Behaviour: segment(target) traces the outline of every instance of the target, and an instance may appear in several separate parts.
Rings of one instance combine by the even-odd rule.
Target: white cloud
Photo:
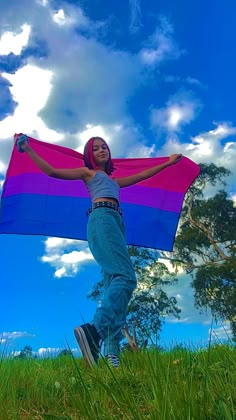
[[[0,161],[0,174],[4,174],[6,170],[6,164],[4,162]]]
[[[20,106],[22,110],[22,115],[24,111],[30,117],[31,117],[45,106],[50,93],[51,87],[51,81],[53,74],[52,72],[45,69],[41,69],[38,67],[29,64],[24,67],[18,70],[15,74],[11,74],[3,73],[3,76],[11,82],[12,86],[10,89],[13,96],[13,98],[16,102],[20,101]]]
[[[165,76],[164,80],[168,83],[174,83],[185,84],[198,87],[204,88],[205,86],[197,79],[193,77],[188,76],[186,77],[182,77],[178,75],[170,75],[172,74]]]
[[[232,199],[234,207],[236,207],[236,194],[231,194],[230,198]]]
[[[120,157],[146,157],[151,156],[154,151],[154,145],[146,146],[144,143],[144,139],[142,135],[136,127],[128,120],[124,123],[97,125],[87,124],[84,129],[76,134],[77,138],[79,141],[79,145],[76,150],[81,153],[83,153],[84,146],[88,139],[95,135],[97,135],[105,139],[111,149],[111,153],[113,158]]]
[[[66,5],[55,15],[63,21],[69,20],[76,25],[76,32],[73,25],[58,25],[52,20],[53,14],[49,7],[35,7],[29,14],[28,18],[32,26],[33,35],[31,41],[34,46],[34,38],[45,40],[49,54],[43,59],[32,56],[29,63],[35,67],[39,67],[42,73],[37,75],[34,85],[28,86],[26,77],[20,84],[25,95],[18,99],[19,107],[26,98],[26,93],[32,92],[34,102],[40,93],[44,94],[45,101],[44,105],[33,110],[30,115],[32,123],[25,124],[25,116],[21,121],[21,125],[27,128],[29,133],[32,127],[41,138],[47,137],[51,140],[53,133],[43,131],[42,122],[48,128],[57,132],[64,132],[68,135],[82,130],[85,125],[90,123],[96,124],[114,124],[123,120],[126,113],[127,104],[126,99],[135,90],[142,71],[141,64],[138,65],[138,58],[127,52],[117,51],[97,42],[95,36],[98,23],[89,20],[78,6]],[[51,73],[50,87],[45,94],[47,84],[45,80],[42,87],[43,69]],[[79,28],[85,29],[93,35],[89,37],[79,34]],[[18,5],[17,15],[24,16],[23,9]],[[41,121],[35,117],[41,109]],[[1,137],[6,138],[5,132],[1,131]],[[10,81],[13,83],[13,90],[16,78]],[[10,124],[15,121],[8,120]],[[104,79],[105,83],[101,83]]]
[[[235,163],[236,157],[236,141],[230,141],[230,146],[226,147],[228,137],[236,136],[236,127],[231,126],[228,122],[222,122],[215,125],[217,127],[207,132],[200,133],[196,136],[191,138],[188,142],[182,143],[177,136],[170,136],[163,147],[161,151],[162,154],[167,156],[173,153],[181,153],[198,163],[209,163],[213,162],[218,166],[222,166],[230,170],[232,174],[227,180],[229,192],[234,193],[235,189],[236,181]]]
[[[79,7],[75,7],[68,5],[70,4],[64,4],[64,9],[60,9],[56,12],[51,12],[52,19],[57,25],[62,26],[71,26],[73,25],[77,27],[82,27],[88,29],[88,30],[93,26],[91,21],[85,16],[81,8]]]
[[[69,253],[61,255],[61,261],[62,263],[75,265],[88,260],[93,260],[93,258],[90,252],[88,250],[86,251],[73,251]]]
[[[10,88],[13,98],[18,104],[13,115],[6,117],[4,120],[0,121],[0,127],[1,137],[4,138],[10,137],[15,132],[24,132],[30,135],[34,133],[41,138],[50,138],[51,142],[60,140],[63,136],[55,131],[48,129],[42,119],[38,116],[39,112],[45,105],[50,94],[51,86],[51,80],[53,76],[51,71],[28,64],[19,70],[14,74],[3,73],[3,77],[10,81],[12,85]]]
[[[35,351],[32,351],[32,356],[39,358],[45,358],[49,357],[49,358],[58,356],[59,353],[64,349],[60,347],[45,347],[47,348],[42,347]],[[16,357],[20,355],[21,351],[22,350],[14,350],[9,353],[10,357]],[[78,353],[78,348],[70,348],[69,350],[74,354]],[[0,343],[1,345],[1,340]]]
[[[71,132],[75,132],[79,131],[88,124],[99,125],[113,125],[124,120],[127,109],[127,98],[131,96],[134,92],[141,76],[141,67],[137,62],[136,58],[130,54],[125,52],[111,50],[92,39],[87,39],[78,35],[77,39],[71,40],[62,39],[62,44],[63,51],[66,51],[66,57],[54,50],[52,56],[47,60],[49,68],[56,67],[57,71],[50,97],[46,107],[41,114],[45,122],[57,131],[61,130]],[[100,83],[104,79],[106,83]]]
[[[60,348],[55,348],[50,347],[46,348],[39,348],[37,352],[39,356],[42,356],[54,354],[59,352],[60,350]]]
[[[86,43],[94,45],[96,50],[97,43],[89,40],[85,37],[79,37],[73,29],[65,31],[64,26],[56,25],[52,19],[52,12],[45,2],[40,2],[39,7],[33,6],[34,2],[29,2],[28,7],[28,19],[31,23],[33,36],[31,40],[33,47],[35,37],[46,41],[50,53],[47,59],[32,57],[24,68],[19,70],[13,75],[3,74],[3,76],[11,82],[12,86],[10,89],[14,99],[18,104],[14,114],[0,123],[0,137],[4,139],[11,136],[14,132],[23,131],[49,141],[54,142],[60,141],[62,137],[57,130],[49,129],[49,126],[53,123],[50,119],[50,114],[53,114],[53,110],[50,106],[45,112],[46,120],[39,116],[39,113],[45,106],[48,101],[48,97],[52,95],[52,87],[57,93],[56,103],[60,109],[60,104],[58,98],[60,96],[61,105],[63,109],[62,114],[68,115],[65,108],[65,99],[70,97],[70,87],[72,92],[75,86],[83,86],[85,81],[77,79],[81,73],[87,74],[87,67],[88,63],[85,56],[80,57],[81,47],[83,43],[86,52]],[[96,27],[84,15],[81,8],[67,5],[66,11],[62,10],[67,23],[67,18],[77,26],[75,27],[92,28]],[[17,27],[18,18],[24,19],[24,0],[17,6],[15,23],[12,15],[8,24]],[[93,69],[98,67],[97,58],[95,58]],[[75,99],[75,109],[77,108],[79,95]],[[68,128],[68,132],[74,131],[72,126],[73,122]],[[66,82],[68,82],[68,96],[65,91]],[[62,123],[62,131],[67,131],[65,126]],[[80,126],[79,121],[76,120],[77,129]],[[8,13],[8,9],[6,4],[4,12]],[[6,47],[6,42],[3,33],[3,42]],[[109,60],[109,52],[107,48],[107,56]],[[99,52],[95,52],[96,57],[99,56]],[[68,103],[72,103],[73,95]],[[60,10],[58,16],[63,16]],[[58,81],[63,84],[58,86]],[[71,118],[74,112],[75,111],[71,111]],[[42,4],[45,10],[42,12]],[[91,51],[91,57],[95,56]],[[92,95],[88,91],[88,97]],[[100,67],[103,68],[102,62]],[[100,85],[100,81],[96,84]],[[90,92],[90,86],[88,88]]]
[[[43,262],[48,263],[53,263],[51,264],[58,262],[56,261],[60,260],[60,255],[56,254],[52,255],[49,255],[51,256],[45,255],[41,258],[42,263]]]
[[[193,77],[187,76],[186,80],[185,78],[186,82],[187,83],[191,85],[199,86],[203,87],[203,84],[197,79]]]
[[[37,3],[42,6],[45,7],[48,5],[48,0],[36,0]]]
[[[43,348],[44,347],[40,348],[33,354],[39,357],[49,357],[58,355],[63,349],[59,347],[51,347]],[[73,353],[77,353],[78,351],[78,349],[76,348],[70,348],[70,351]]]
[[[166,18],[162,17],[160,20],[160,25],[156,29],[154,33],[146,44],[144,48],[142,48],[139,54],[141,61],[145,64],[149,66],[153,66],[160,63],[165,60],[170,59],[176,59],[180,57],[185,51],[181,51],[175,42],[173,36],[173,27]]]
[[[131,147],[129,151],[127,151],[126,157],[129,158],[135,157],[140,158],[146,158],[151,157],[154,155],[155,151],[155,145],[148,146],[142,145],[144,144],[137,143],[136,146]]]
[[[229,322],[225,322],[219,327],[213,328],[208,330],[208,338],[216,342],[219,342],[227,340],[228,341],[232,339],[232,331]]]
[[[97,32],[90,32],[94,36],[86,37],[73,30],[73,23],[78,27],[89,29],[96,28],[97,22],[90,21],[84,14],[81,8],[70,5],[64,5],[55,15],[63,21],[69,19],[70,25],[64,25],[56,24],[53,20],[53,12],[47,2],[29,3],[28,8],[28,14],[25,13],[26,4],[23,0],[17,7],[15,21],[12,15],[8,23],[14,27],[19,27],[19,15],[23,19],[27,19],[33,31],[28,45],[34,45],[34,37],[45,40],[50,54],[44,58],[31,57],[26,65],[14,74],[4,73],[4,77],[12,83],[10,90],[13,96],[14,101],[18,104],[13,115],[9,116],[0,122],[0,139],[12,138],[13,132],[24,132],[42,140],[57,142],[82,152],[85,141],[96,132],[110,142],[113,157],[122,157],[127,155],[127,149],[130,156],[140,156],[139,147],[144,156],[151,156],[154,150],[152,146],[147,146],[142,134],[136,124],[127,115],[127,99],[131,97],[139,87],[143,77],[143,63],[140,62],[139,55],[113,49],[98,42],[95,37]],[[169,24],[163,19],[159,30],[155,32],[151,41],[154,45],[162,32],[168,37],[172,30]],[[5,161],[9,161],[11,142],[5,146]],[[138,2],[133,2],[131,6],[133,11],[138,9]],[[107,83],[100,83],[103,79]]]
[[[96,135],[103,138],[107,141],[108,145],[110,142],[110,136],[109,129],[106,129],[106,127],[99,125],[86,124],[85,129],[80,132],[77,133],[78,137],[81,142],[81,144],[77,148],[76,150],[81,153],[83,153],[84,145],[88,140],[89,139],[95,135]]]
[[[223,152],[227,152],[227,151],[235,146],[235,143],[233,142],[230,142],[226,143],[223,150],[225,151]]]
[[[0,343],[8,342],[10,340],[14,340],[26,337],[33,337],[35,336],[24,331],[14,331],[12,332],[4,332],[0,333]]]
[[[47,238],[47,239],[45,242],[46,251],[49,252],[51,249],[56,250],[58,249],[59,250],[62,248],[69,246],[75,245],[79,246],[80,244],[82,245],[85,243],[82,241],[80,241],[72,239],[61,238],[53,237],[49,237],[51,238]]]
[[[0,41],[0,55],[7,55],[11,53],[13,53],[16,55],[20,55],[23,48],[23,47],[27,46],[28,43],[31,30],[31,26],[27,24],[25,24],[21,26],[21,33],[6,32],[1,36]]]
[[[60,267],[62,268],[56,269],[56,270],[54,274],[54,275],[56,278],[67,277],[67,272],[65,267]]]
[[[54,275],[56,278],[69,277],[75,276],[78,272],[82,265],[87,263],[94,262],[94,260],[87,245],[87,242],[83,241],[67,239],[59,238],[52,238],[48,238],[44,243],[45,245],[45,255],[41,257],[41,261],[45,263],[49,263],[55,270]]]
[[[194,120],[201,107],[199,100],[193,97],[192,93],[189,91],[182,90],[173,95],[170,97],[165,107],[157,109],[152,109],[151,114],[151,123],[153,127],[164,130],[168,132],[176,133],[180,131],[183,126],[189,123]]]
[[[67,23],[71,23],[70,22],[70,19],[69,22],[68,22],[68,18],[67,20],[63,9],[61,9],[59,10],[55,13],[54,13],[52,17],[54,22],[55,22],[59,25],[63,25]]]

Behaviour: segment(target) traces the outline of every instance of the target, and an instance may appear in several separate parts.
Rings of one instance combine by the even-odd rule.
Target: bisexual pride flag
[[[86,240],[87,210],[91,205],[91,200],[82,180],[64,180],[52,178],[43,173],[29,157],[26,153],[19,153],[14,145],[2,192],[0,214],[0,233],[5,234],[40,235]],[[185,156],[178,163],[165,169],[152,177],[137,184],[120,190],[120,200],[126,226],[127,244],[169,251],[173,250],[174,240],[185,195],[188,189],[200,171],[199,166]],[[84,166],[83,155],[68,148],[40,141],[29,137],[30,145],[39,155],[53,166],[59,168],[78,168]],[[112,178],[128,176],[165,162],[168,157],[158,158],[135,158],[113,159],[115,169]]]

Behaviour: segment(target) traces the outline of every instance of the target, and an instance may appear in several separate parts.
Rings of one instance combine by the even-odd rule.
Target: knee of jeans
[[[112,280],[117,280],[121,288],[123,288],[132,293],[135,290],[137,286],[137,281],[135,273],[119,273],[117,274],[112,276]]]

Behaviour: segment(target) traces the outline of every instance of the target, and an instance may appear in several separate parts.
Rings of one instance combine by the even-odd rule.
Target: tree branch
[[[211,234],[207,228],[200,222],[193,219],[192,212],[193,195],[191,193],[190,197],[190,201],[185,203],[188,209],[188,214],[190,222],[194,227],[196,227],[206,234],[206,235],[209,240],[209,241],[214,248],[216,252],[220,255],[223,260],[230,260],[231,258],[227,256],[217,244],[215,240],[213,238]]]
[[[193,270],[197,268],[200,268],[204,266],[204,267],[206,266],[221,265],[223,261],[224,263],[225,261],[225,259],[221,259],[217,261],[211,261],[207,262],[204,264],[195,265],[191,265],[191,270]],[[227,260],[229,259],[228,257]]]
[[[132,331],[133,336],[129,334],[127,323],[122,330],[122,331],[126,338],[132,350],[137,352],[138,350],[138,346],[136,340],[136,336],[135,329],[133,326]]]

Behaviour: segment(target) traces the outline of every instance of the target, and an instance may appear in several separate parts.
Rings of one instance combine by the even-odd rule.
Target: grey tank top
[[[96,173],[93,178],[89,181],[85,183],[86,186],[93,202],[94,202],[95,199],[100,198],[113,198],[117,200],[119,203],[119,192],[120,188],[117,182],[109,177],[107,174],[100,172],[96,172]]]

